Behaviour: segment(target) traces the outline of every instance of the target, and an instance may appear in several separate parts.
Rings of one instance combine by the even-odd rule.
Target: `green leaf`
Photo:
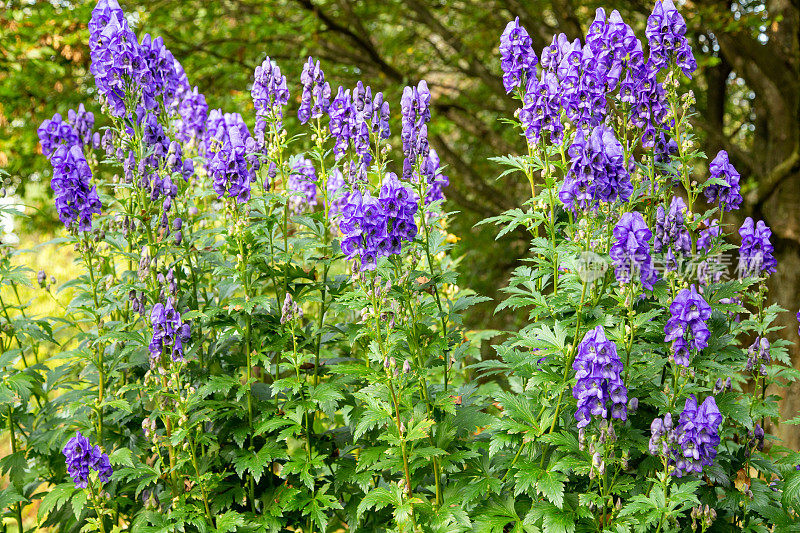
[[[76,489],[73,483],[65,483],[54,486],[50,491],[42,500],[39,507],[37,516],[40,521],[45,517],[48,516],[51,511],[60,509],[72,496],[78,489]]]

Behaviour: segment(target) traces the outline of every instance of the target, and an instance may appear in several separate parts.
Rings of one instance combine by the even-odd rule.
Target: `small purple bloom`
[[[692,285],[689,289],[682,289],[675,298],[670,307],[670,317],[667,321],[664,329],[665,333],[665,342],[672,342],[672,356],[676,364],[688,367],[689,363],[690,350],[700,351],[707,347],[710,334],[707,323],[711,316],[711,308],[701,295],[696,290]]]
[[[98,445],[92,446],[87,437],[83,436],[80,432],[76,432],[75,437],[71,438],[65,446],[62,451],[66,461],[68,472],[77,488],[87,488],[91,470],[95,470],[98,474],[98,479],[104,483],[109,481],[113,471],[108,457]]]
[[[723,180],[726,184],[712,184],[705,188],[704,193],[709,203],[719,202],[720,206],[723,211],[730,211],[738,209],[743,199],[740,193],[740,175],[730,162],[726,151],[721,150],[710,164],[710,172],[711,178]]]
[[[69,147],[80,144],[79,137],[72,126],[68,122],[63,120],[62,116],[57,112],[52,118],[44,120],[37,130],[38,135],[42,149],[42,153],[47,157],[51,156],[59,146],[63,145]]]
[[[653,283],[657,278],[650,253],[649,241],[652,236],[652,232],[647,226],[642,215],[637,212],[629,212],[624,214],[616,225],[613,231],[614,240],[609,253],[615,265],[615,274],[619,283],[630,283],[637,275],[645,289],[652,290]]]
[[[622,147],[611,128],[601,124],[593,129],[587,140],[582,130],[578,130],[568,152],[572,163],[558,197],[566,207],[574,212],[597,208],[600,202],[628,201],[633,191],[629,174],[624,165],[624,156]]]
[[[575,416],[579,430],[591,422],[592,415],[607,419],[609,407],[612,417],[627,421],[627,390],[621,378],[623,365],[614,342],[607,339],[601,325],[586,334],[579,346],[573,367],[576,372],[576,383],[573,389],[573,395],[577,401],[577,409]]]
[[[722,420],[722,416],[717,406],[713,396],[709,396],[699,407],[695,396],[691,395],[686,401],[676,429],[677,437],[677,446],[673,448],[673,456],[672,461],[675,466],[673,475],[680,477],[692,473],[700,474],[704,466],[711,466],[717,454],[716,447],[720,444],[719,430]]]
[[[691,238],[684,219],[687,206],[681,197],[676,196],[671,199],[669,210],[665,212],[663,206],[658,206],[656,214],[656,226],[654,246],[655,253],[664,253],[666,261],[665,265],[668,270],[676,270],[678,262],[691,255]]]
[[[691,48],[686,38],[687,29],[684,19],[677,10],[672,0],[662,0],[655,4],[653,11],[648,18],[646,32],[650,47],[650,60],[659,70],[674,62],[683,71],[686,76],[690,78],[697,67]]]
[[[513,21],[508,23],[501,37],[500,49],[501,59],[501,67],[503,71],[503,83],[507,93],[522,85],[536,75],[535,67],[538,61],[532,47],[532,40],[527,31],[519,23],[519,16]]]
[[[773,255],[774,248],[770,241],[772,231],[762,220],[755,224],[751,217],[747,217],[739,230],[742,241],[739,252],[740,257],[738,266],[740,273],[744,276],[759,276],[776,272],[777,262]]]
[[[328,110],[330,104],[331,90],[330,84],[325,81],[325,77],[319,61],[314,62],[313,58],[309,57],[307,62],[304,66],[301,76],[301,82],[303,86],[300,106],[298,110],[298,118],[303,125],[311,119],[321,118]]]
[[[179,312],[175,309],[173,298],[167,297],[165,305],[159,302],[154,305],[151,311],[150,319],[153,332],[149,347],[150,356],[153,362],[157,363],[164,354],[170,356],[172,361],[184,361],[183,343],[188,342],[191,336],[190,323],[184,323]]]
[[[67,146],[62,144],[55,151],[50,158],[53,169],[53,177],[51,181],[51,187],[55,194],[55,205],[61,221],[68,229],[77,221],[79,231],[89,231],[92,227],[92,216],[101,212],[101,203],[95,187],[91,185],[91,171],[82,151],[78,145]]]

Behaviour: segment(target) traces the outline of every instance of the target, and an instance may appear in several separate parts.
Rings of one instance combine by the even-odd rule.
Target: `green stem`
[[[8,422],[12,454],[17,454],[17,445],[13,419],[13,411],[10,405],[8,407]],[[22,506],[21,502],[16,502],[16,516],[18,524],[19,533],[24,533]]]

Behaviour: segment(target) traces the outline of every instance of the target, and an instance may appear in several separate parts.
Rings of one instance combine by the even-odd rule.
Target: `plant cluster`
[[[599,9],[584,44],[559,35],[537,56],[519,20],[509,23],[499,42],[504,86],[522,105],[508,125],[527,138],[528,153],[495,158],[509,176],[525,175],[533,196],[525,205],[484,221],[530,235],[530,256],[512,274],[499,310],[514,310],[526,325],[515,332],[471,331],[463,325],[467,309],[483,299],[458,285],[458,263],[442,206],[448,179],[427,137],[433,96],[424,80],[404,89],[400,105],[400,151],[392,148],[392,103],[363,83],[333,92],[319,62],[309,57],[296,88],[269,57],[256,68],[252,88],[254,126],[241,114],[212,110],[159,37],[137,37],[116,0],[100,0],[89,21],[92,72],[109,126],[94,133],[94,117],[83,109],[47,121],[38,129],[44,154],[52,162],[56,208],[84,272],[60,287],[40,271],[37,284],[64,311],[61,319],[32,316],[19,291],[32,272],[11,262],[17,251],[5,247],[2,263],[2,315],[0,404],[7,419],[11,448],[0,468],[11,479],[0,500],[22,532],[24,506],[38,499],[38,525],[61,531],[412,531],[416,532],[761,531],[797,526],[800,503],[800,455],[771,441],[764,429],[780,421],[775,391],[797,378],[774,320],[781,308],[767,305],[766,278],[776,269],[769,227],[748,218],[739,230],[741,247],[726,239],[735,229],[721,217],[741,204],[740,177],[723,151],[714,159],[702,184],[692,174],[704,158],[691,131],[692,94],[680,94],[679,79],[697,68],[681,16],[670,0],[657,3],[647,25],[648,51],[618,13]],[[305,131],[290,136],[282,123],[292,100]],[[491,358],[480,355],[482,342],[496,337]],[[702,192],[709,208],[696,213]],[[727,258],[739,259],[733,276]]]

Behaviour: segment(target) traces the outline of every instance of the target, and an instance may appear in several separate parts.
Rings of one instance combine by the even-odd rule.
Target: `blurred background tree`
[[[385,93],[391,103],[395,130],[399,124],[399,98],[403,86],[426,78],[434,96],[431,138],[452,181],[446,192],[450,209],[462,212],[454,220],[453,232],[462,238],[464,284],[492,297],[526,250],[525,240],[509,234],[501,244],[493,245],[494,228],[473,225],[481,219],[520,204],[530,192],[525,181],[510,175],[496,182],[497,169],[487,157],[524,151],[524,140],[501,120],[515,112],[516,104],[503,90],[497,48],[505,24],[518,15],[540,51],[558,31],[572,39],[583,37],[598,7],[617,9],[642,38],[651,0],[380,0],[223,0],[147,0],[121,3],[140,36],[146,32],[161,36],[213,108],[240,112],[249,120],[252,116],[249,88],[254,68],[268,56],[277,61],[289,80],[295,110],[299,100],[299,75],[308,54],[320,59],[335,92],[337,83],[352,88],[358,79]],[[762,219],[771,227],[779,265],[770,282],[778,303],[791,310],[800,306],[800,2],[796,0],[688,0],[676,2],[687,22],[700,67],[690,84],[697,98],[694,124],[710,158],[724,148],[744,178],[745,205],[725,221],[738,224],[746,215]],[[43,196],[49,182],[49,165],[40,153],[35,129],[44,119],[84,102],[96,109],[87,45],[87,23],[94,1],[0,1],[0,163],[13,177],[7,187],[30,202]],[[470,317],[476,327],[496,326],[525,317],[495,316],[489,303]],[[791,419],[800,408],[800,386],[785,397],[783,416]],[[37,230],[56,220],[48,202],[40,202]],[[800,449],[800,436],[788,428],[777,428],[788,445]],[[780,322],[797,341],[794,313],[785,313]],[[800,368],[800,350],[796,345],[793,359]]]

